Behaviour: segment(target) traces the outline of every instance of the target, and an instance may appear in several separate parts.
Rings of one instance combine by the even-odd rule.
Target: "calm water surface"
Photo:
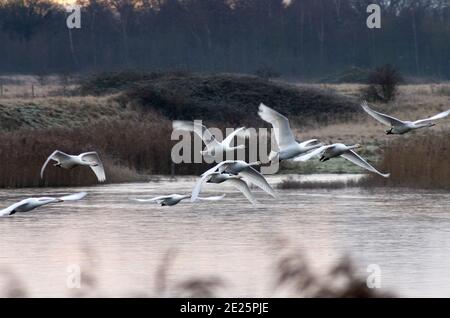
[[[157,267],[170,249],[176,253],[167,275],[169,289],[188,278],[218,276],[227,284],[220,292],[220,296],[249,297],[273,297],[274,268],[276,257],[280,254],[275,244],[280,238],[288,240],[291,246],[301,249],[318,272],[327,268],[346,255],[352,258],[359,273],[365,275],[368,264],[379,264],[382,274],[382,288],[406,296],[450,296],[450,196],[449,192],[400,189],[381,189],[367,190],[356,188],[330,190],[320,189],[279,190],[280,200],[271,199],[255,189],[260,204],[254,207],[231,188],[221,185],[207,185],[204,195],[226,194],[224,201],[193,204],[185,202],[173,207],[163,207],[129,201],[130,197],[146,198],[164,194],[189,193],[195,179],[181,178],[174,180],[163,179],[159,182],[99,186],[85,188],[0,190],[1,208],[26,197],[86,191],[90,194],[82,201],[51,205],[30,212],[0,219],[0,286],[3,290],[13,274],[31,296],[72,296],[79,292],[94,292],[103,296],[128,296],[139,295],[158,296],[155,281]],[[84,275],[81,290],[67,289],[68,268],[79,265]],[[307,177],[313,180],[327,180],[349,177],[321,175]],[[280,176],[269,178],[272,184],[280,182]]]

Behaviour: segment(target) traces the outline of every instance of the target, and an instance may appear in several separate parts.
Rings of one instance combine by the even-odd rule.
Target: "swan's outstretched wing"
[[[332,145],[325,145],[327,146],[323,146],[311,151],[308,153],[304,155],[294,158],[293,160],[297,162],[304,162],[309,160],[314,157],[319,155],[324,151],[334,146]]]
[[[80,200],[87,196],[87,193],[85,192],[79,192],[74,194],[61,197],[57,198],[60,200],[65,201],[75,201]]]
[[[104,182],[106,179],[104,168],[99,156],[97,152],[89,152],[85,153],[81,153],[80,158],[84,161],[92,162],[98,165],[89,167],[92,169],[96,176],[99,182]]]
[[[203,184],[209,176],[213,174],[215,172],[210,172],[212,173],[204,173],[200,179],[198,180],[193,189],[191,196],[191,202],[195,202],[198,198],[198,196],[201,190]]]
[[[415,121],[414,124],[426,124],[426,123],[434,121],[440,119],[444,118],[450,115],[450,110],[447,110],[429,118]]]
[[[222,200],[225,196],[225,194],[224,194],[220,196],[201,197],[197,197],[198,200],[207,201],[218,201]]]
[[[213,146],[213,147],[218,145],[219,143],[218,142],[209,130],[203,125],[197,122],[181,121],[173,121],[172,126],[173,130],[179,130],[192,132],[198,135],[203,141],[207,147]]]
[[[71,158],[69,157],[71,156],[67,154],[58,150],[55,150],[46,160],[41,169],[41,173],[40,174],[41,178],[43,178],[43,174],[46,167],[51,160],[54,160],[59,162],[65,159]]]
[[[226,160],[217,164],[217,165],[203,173],[201,176],[209,175],[215,172],[220,169],[226,169],[227,164],[228,165],[237,162],[234,160]]]
[[[269,184],[263,175],[256,170],[252,167],[248,167],[245,169],[238,173],[246,179],[251,183],[257,186],[267,193],[271,195],[272,197],[276,198],[277,196],[274,190]]]
[[[258,203],[257,201],[250,190],[247,184],[244,180],[239,179],[235,178],[237,179],[230,179],[226,181],[226,183],[231,185],[236,188],[243,193],[244,196],[254,205]]]
[[[362,108],[371,116],[380,122],[386,125],[391,126],[395,126],[402,125],[405,123],[404,122],[398,119],[393,117],[373,110],[369,107],[367,102],[365,100],[361,105]]]
[[[263,104],[260,104],[259,109],[258,115],[265,121],[272,124],[275,133],[275,137],[277,141],[279,149],[282,150],[290,145],[297,143],[290,127],[289,121],[286,117],[272,109]]]
[[[245,130],[245,127],[238,128],[240,129],[235,130],[231,133],[223,140],[222,144],[227,146],[231,146],[230,145],[234,137],[239,134],[242,133],[243,130]]]
[[[308,140],[300,143],[298,144],[302,147],[308,147],[315,146],[319,147],[324,145],[317,139],[310,139],[312,140]]]
[[[130,198],[130,200],[138,202],[152,202],[161,203],[163,200],[168,199],[172,196],[169,195],[165,195],[167,196],[159,196],[154,198],[148,199],[144,199]]]
[[[29,199],[25,199],[21,201],[13,204],[6,208],[2,210],[0,210],[0,217],[8,216],[9,215],[14,214],[14,210],[23,205],[27,204],[27,203]]]
[[[386,178],[390,176],[390,174],[388,173],[384,174],[380,172],[372,166],[365,160],[352,150],[348,150],[348,151],[340,156],[344,158],[361,167],[370,171],[378,174]]]

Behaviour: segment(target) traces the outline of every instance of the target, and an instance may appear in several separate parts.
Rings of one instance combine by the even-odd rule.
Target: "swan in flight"
[[[340,156],[361,167],[365,169],[378,174],[386,178],[391,175],[388,173],[382,173],[377,170],[372,166],[364,159],[351,149],[361,148],[359,144],[351,146],[347,146],[343,144],[339,143],[335,143],[335,144],[323,146],[307,154],[294,159],[296,161],[306,161],[310,159],[315,156],[321,155],[320,159],[321,163],[333,158]]]
[[[162,206],[172,206],[176,205],[181,202],[181,201],[192,197],[190,195],[170,194],[172,195],[159,196],[154,198],[148,199],[131,199],[131,200],[139,202],[156,202],[156,203],[161,205]],[[222,200],[225,196],[226,195],[223,195],[219,196],[215,196],[200,198],[199,196],[197,199],[205,201],[217,201]]]
[[[260,166],[261,162],[250,163],[240,160],[227,160],[218,164],[201,175],[203,177],[210,175],[218,171],[220,174],[225,173],[233,175],[238,175],[246,179],[251,183],[255,185],[276,199],[277,196],[275,192],[261,173],[254,169],[254,166]]]
[[[27,212],[39,207],[45,205],[53,203],[58,203],[66,201],[75,201],[83,199],[87,195],[86,191],[78,193],[61,197],[44,197],[28,198],[14,204],[0,211],[0,217],[12,215],[18,212]]]
[[[243,149],[246,147],[243,145],[239,145],[232,148],[231,144],[235,136],[240,135],[245,136],[245,127],[238,128],[231,133],[220,143],[209,130],[203,125],[197,122],[179,121],[173,121],[172,126],[174,130],[177,130],[193,132],[199,136],[203,141],[207,147],[200,153],[205,156],[215,157],[236,150]]]
[[[49,162],[52,160],[56,162],[53,166],[60,167],[66,169],[71,169],[77,166],[89,166],[95,174],[99,182],[103,182],[106,180],[104,168],[102,163],[97,153],[98,152],[89,152],[83,153],[79,155],[69,155],[61,151],[56,150],[48,157],[41,169],[41,178],[43,178],[44,171]]]
[[[279,151],[278,152],[272,151],[269,157],[269,161],[271,161],[277,157],[281,160],[288,160],[299,156],[311,150],[316,149],[323,145],[316,139],[309,140],[302,142],[297,142],[290,126],[288,118],[267,106],[261,103],[259,107],[258,115],[265,121],[271,124],[273,127]]]
[[[196,184],[193,190],[191,197],[191,202],[195,202],[197,199],[201,199],[198,196],[201,190],[202,186],[204,182],[208,183],[212,183],[219,184],[226,182],[228,184],[233,186],[243,193],[243,194],[252,204],[256,204],[257,201],[251,192],[249,188],[247,183],[243,180],[241,175],[235,175],[227,173],[213,172],[208,174],[204,174],[201,178]]]
[[[434,121],[440,119],[444,118],[450,115],[450,110],[445,111],[426,119],[418,120],[413,122],[409,121],[403,121],[388,115],[378,112],[374,110],[369,107],[367,102],[365,101],[360,105],[368,114],[380,122],[391,127],[390,129],[386,131],[386,134],[404,134],[413,130],[422,128],[431,127],[435,125]]]

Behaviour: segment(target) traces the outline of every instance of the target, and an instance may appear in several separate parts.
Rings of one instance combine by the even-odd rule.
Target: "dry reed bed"
[[[450,165],[448,161],[450,157],[450,132],[443,132],[439,134],[434,134],[406,136],[402,136],[386,145],[384,151],[384,155],[378,166],[381,171],[389,171],[391,174],[390,178],[380,178],[377,176],[371,176],[366,179],[367,185],[398,186],[425,188],[431,188],[450,189]]]
[[[0,133],[0,159],[2,163],[0,167],[0,187],[66,186],[71,185],[87,185],[96,183],[95,176],[89,169],[77,168],[67,171],[50,165],[45,172],[44,179],[40,180],[39,174],[42,165],[50,154],[57,149],[72,154],[95,150],[99,153],[105,165],[108,181],[113,182],[135,181],[141,178],[136,171],[145,174],[169,174],[172,170],[170,155],[172,145],[170,141],[171,127],[170,122],[160,117],[143,117],[141,121],[122,120],[105,122],[77,128],[28,129],[11,132]]]

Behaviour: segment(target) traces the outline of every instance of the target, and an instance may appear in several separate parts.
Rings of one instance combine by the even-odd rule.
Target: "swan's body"
[[[315,156],[321,155],[320,161],[323,162],[336,157],[342,157],[359,166],[367,170],[378,174],[384,177],[389,177],[390,173],[382,173],[369,164],[366,160],[361,157],[355,152],[351,149],[359,148],[360,145],[347,146],[341,143],[337,143],[331,145],[323,146],[303,156],[296,158],[296,161],[306,161],[310,159]]]
[[[244,144],[233,147],[232,148],[231,144],[235,136],[244,133],[245,127],[242,127],[236,130],[231,133],[220,143],[207,128],[199,123],[195,122],[178,121],[174,121],[172,125],[174,130],[180,130],[193,132],[199,136],[203,141],[207,147],[200,153],[205,156],[215,157],[222,156],[226,153],[245,148]]]
[[[274,190],[269,184],[263,175],[253,168],[254,166],[258,166],[262,163],[258,162],[252,163],[247,163],[241,160],[227,160],[218,164],[204,173],[202,175],[202,179],[198,182],[202,181],[200,184],[204,181],[211,175],[213,176],[210,179],[212,183],[221,183],[219,182],[214,182],[216,178],[226,178],[226,180],[232,179],[237,180],[241,178],[231,178],[226,174],[245,178],[246,180],[260,188],[267,193],[273,197],[277,197]],[[241,191],[243,190],[242,182],[239,186]],[[192,200],[195,200],[194,191]],[[219,175],[221,174],[225,174],[225,177]],[[236,181],[234,185],[237,186],[237,182]],[[244,195],[247,193],[243,191]],[[197,188],[195,186],[194,190]]]
[[[156,202],[156,203],[161,205],[162,206],[172,206],[176,205],[182,201],[186,199],[191,198],[191,195],[170,194],[172,195],[159,196],[154,198],[148,199],[131,199],[138,202]],[[217,196],[201,198],[197,198],[200,200],[209,201],[217,201],[221,200],[226,196],[224,195],[220,196]]]
[[[86,192],[82,192],[71,195],[55,198],[57,197],[46,197],[28,198],[14,204],[0,211],[0,217],[5,216],[12,215],[18,212],[28,212],[37,208],[41,206],[46,205],[52,203],[58,203],[66,201],[75,201],[84,198],[87,194]]]
[[[201,199],[198,196],[201,190],[201,188],[204,182],[209,183],[213,183],[217,184],[226,183],[233,186],[237,189],[242,192],[245,197],[253,204],[256,204],[257,202],[250,190],[247,183],[243,179],[242,181],[242,176],[226,173],[214,172],[210,172],[212,173],[202,175],[202,177],[196,184],[193,190],[191,197],[191,202],[195,202],[197,199]]]
[[[431,127],[435,125],[434,121],[440,119],[444,118],[450,115],[450,110],[445,111],[438,114],[429,118],[415,121],[403,121],[396,118],[376,111],[372,109],[368,106],[367,102],[362,102],[361,106],[368,114],[380,122],[386,125],[392,127],[386,131],[386,134],[404,134],[413,130],[424,128]]]
[[[61,151],[56,150],[48,157],[41,169],[41,178],[43,178],[44,171],[51,159],[56,162],[53,166],[60,167],[66,169],[71,169],[77,166],[89,166],[95,174],[99,182],[104,182],[106,179],[103,165],[97,153],[98,152],[89,152],[83,153],[79,155],[69,155]]]
[[[260,103],[258,115],[265,121],[272,125],[275,133],[275,137],[277,142],[279,151],[274,153],[274,151],[270,154],[269,159],[271,161],[277,157],[280,160],[286,160],[294,158],[306,153],[321,146],[317,139],[314,139],[303,142],[297,142],[290,126],[288,118],[263,104]]]

